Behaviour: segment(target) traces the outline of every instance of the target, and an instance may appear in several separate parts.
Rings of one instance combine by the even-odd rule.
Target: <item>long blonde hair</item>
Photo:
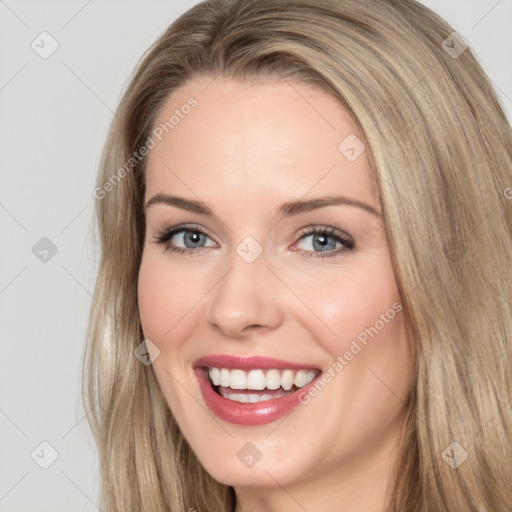
[[[512,251],[512,137],[510,127],[487,77],[450,26],[427,8],[411,0],[205,0],[179,17],[143,56],[122,98],[105,144],[95,195],[101,255],[84,357],[83,396],[99,451],[102,509],[106,512],[232,511],[235,499],[233,489],[215,481],[202,467],[181,434],[161,392],[151,365],[142,364],[133,352],[144,339],[138,314],[137,279],[144,238],[144,159],[137,153],[150,136],[158,113],[172,91],[197,74],[247,80],[272,78],[310,82],[335,95],[354,117],[364,135],[381,200],[389,246],[417,366],[402,443],[396,463],[390,512],[512,511],[511,389],[512,289],[509,264]]]

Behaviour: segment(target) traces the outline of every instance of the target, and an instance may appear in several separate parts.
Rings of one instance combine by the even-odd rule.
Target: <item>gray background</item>
[[[197,2],[184,0],[123,2],[108,0],[28,1],[0,0],[0,157],[1,161],[0,218],[2,237],[0,288],[1,327],[0,482],[0,512],[98,511],[98,477],[95,447],[80,399],[80,365],[85,338],[85,331],[97,265],[97,253],[91,240],[94,183],[100,154],[107,128],[128,77],[142,53],[176,16]],[[512,120],[512,0],[431,0],[422,2],[442,15],[467,41],[495,85],[508,116]],[[44,60],[31,46],[33,40],[41,52],[50,49],[51,40],[38,37],[45,30],[58,42],[57,50]]]

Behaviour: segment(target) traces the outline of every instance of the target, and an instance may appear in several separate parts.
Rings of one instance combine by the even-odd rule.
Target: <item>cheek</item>
[[[335,378],[335,387],[343,397],[348,385],[352,389],[357,385],[358,393],[351,392],[352,399],[356,398],[359,403],[371,407],[375,396],[384,396],[386,400],[390,400],[389,391],[378,378],[383,378],[398,395],[406,395],[409,383],[411,357],[399,293],[391,263],[384,253],[381,258],[373,258],[358,266],[347,267],[342,271],[323,275],[317,274],[315,280],[305,277],[297,280],[297,293],[313,313],[301,316],[302,325],[315,336],[317,343],[321,344],[331,360],[332,375],[345,375],[342,379]],[[345,397],[348,406],[351,397]]]
[[[138,281],[138,294],[139,312],[142,326],[145,337],[157,342],[164,331],[165,326],[164,323],[167,322],[169,311],[168,307],[171,296],[169,292],[165,278],[163,278],[158,265],[153,264],[147,259],[143,258],[139,272]]]
[[[372,268],[348,268],[335,274],[331,272],[325,276],[317,275],[314,281],[307,277],[296,279],[297,285],[295,289],[297,294],[308,307],[312,314],[306,316],[309,320],[309,329],[318,333],[319,339],[331,340],[334,346],[356,337],[376,324],[378,329],[382,329],[382,314],[387,321],[393,319],[396,315],[396,310],[400,308],[400,298],[393,271],[390,266],[381,264],[380,268],[376,266]],[[393,321],[385,322],[388,330]],[[360,338],[365,338],[363,333]]]
[[[176,392],[176,387],[174,377],[178,369],[170,361],[180,362],[182,345],[179,341],[186,336],[186,332],[190,327],[187,313],[192,307],[188,305],[197,302],[191,296],[190,287],[185,286],[183,272],[176,274],[170,272],[169,265],[155,254],[145,253],[141,262],[138,278],[138,299],[140,320],[145,338],[150,340],[158,347],[159,355],[153,360],[152,367],[169,407],[174,412],[182,410],[183,406],[180,394]]]
[[[203,295],[205,290],[199,284],[205,280],[197,279],[188,272],[178,267],[169,265],[165,258],[157,254],[150,253],[143,255],[138,277],[138,300],[140,317],[144,333],[147,338],[154,340],[158,344],[174,334],[180,319],[189,317],[194,306]]]

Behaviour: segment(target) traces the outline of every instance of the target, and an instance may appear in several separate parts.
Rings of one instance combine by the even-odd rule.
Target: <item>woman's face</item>
[[[300,83],[275,80],[254,84],[204,76],[189,81],[173,93],[157,120],[147,164],[146,211],[146,236],[138,283],[141,322],[154,359],[153,367],[168,404],[190,446],[209,473],[218,480],[242,490],[257,487],[292,489],[305,481],[340,482],[363,477],[376,488],[393,459],[411,383],[411,359],[402,310],[385,234],[378,192],[371,180],[370,168],[360,133],[340,103],[325,91]]]

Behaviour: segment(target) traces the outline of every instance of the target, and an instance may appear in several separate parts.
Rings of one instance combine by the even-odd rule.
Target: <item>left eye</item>
[[[322,233],[310,233],[312,234],[305,235],[300,239],[304,241],[308,240],[305,244],[304,242],[302,249],[308,251],[318,251],[322,252],[335,249],[339,247],[344,245],[342,241],[337,237],[329,235]]]
[[[306,257],[313,258],[325,258],[338,256],[348,250],[352,250],[355,246],[355,242],[352,237],[336,229],[327,227],[323,228],[316,227],[302,234],[296,246],[300,246],[302,241],[302,247],[299,247]]]

